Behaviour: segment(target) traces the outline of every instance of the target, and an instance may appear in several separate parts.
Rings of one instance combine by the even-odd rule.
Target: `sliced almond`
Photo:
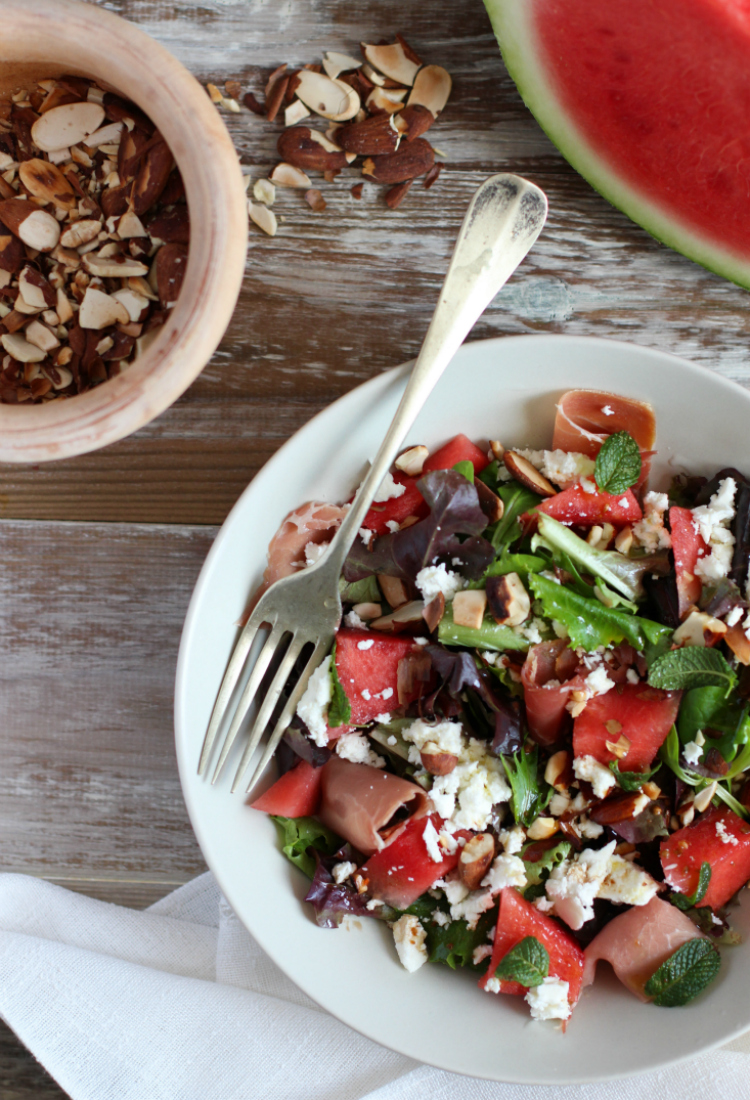
[[[298,80],[295,91],[299,99],[314,112],[333,121],[344,121],[354,117],[360,109],[360,97],[354,89],[342,81],[332,79],[323,73],[316,73],[310,70],[301,70],[298,74]]]
[[[477,890],[490,867],[495,856],[496,845],[494,837],[489,833],[476,834],[469,839],[461,851],[458,866],[459,878],[469,890]]]
[[[417,74],[408,101],[408,105],[421,105],[430,110],[433,116],[437,117],[445,107],[452,89],[452,81],[450,76],[444,68],[436,65],[428,65],[421,68]]]
[[[527,837],[531,840],[541,840],[546,839],[554,835],[559,829],[559,823],[554,817],[538,816],[532,823],[527,832]]]
[[[708,786],[696,794],[693,803],[695,810],[701,813],[708,809],[716,793],[717,785],[717,781],[712,781]]]
[[[627,755],[631,747],[631,742],[623,733],[616,742],[608,740],[605,741],[606,748],[618,759],[624,759]]]
[[[24,329],[24,334],[27,341],[47,353],[60,346],[60,341],[50,329],[39,320],[34,320]]]
[[[128,209],[119,219],[117,223],[117,234],[121,239],[142,238],[147,236],[147,232],[142,222],[132,209]]]
[[[413,477],[421,475],[425,462],[429,456],[429,452],[428,448],[422,445],[416,445],[403,452],[395,461],[396,468]]]
[[[323,54],[322,62],[324,70],[328,77],[334,80],[343,72],[347,72],[361,68],[362,63],[357,59],[343,53],[332,51],[328,51]]]
[[[615,548],[621,553],[627,555],[632,547],[634,542],[634,536],[631,526],[626,526],[620,530],[615,538]]]
[[[474,482],[480,506],[489,524],[495,523],[502,519],[504,512],[504,505],[502,499],[495,494],[480,478],[476,478]]]
[[[423,618],[424,602],[420,600],[408,602],[389,614],[372,621],[370,625],[372,629],[388,632],[398,632],[402,630],[416,629],[423,625]]]
[[[53,164],[39,158],[33,158],[22,163],[19,167],[19,179],[28,192],[36,198],[67,211],[75,208],[78,200],[76,193],[64,173]]]
[[[724,636],[724,640],[739,662],[745,666],[750,665],[750,641],[741,626],[738,624],[728,628]]]
[[[290,188],[303,189],[308,189],[311,185],[311,180],[301,169],[297,168],[292,165],[285,162],[282,162],[275,166],[270,174],[269,178],[271,182],[279,186]]]
[[[445,752],[434,746],[426,744],[420,753],[420,760],[425,770],[431,775],[440,776],[446,775],[454,770],[458,763],[458,757],[453,754]]]
[[[503,461],[509,473],[524,486],[544,497],[555,495],[557,491],[547,478],[542,475],[526,458],[511,450],[505,450],[503,457]]]
[[[401,43],[397,42],[390,45],[382,45],[378,46],[362,43],[361,47],[365,58],[375,69],[401,84],[410,86],[414,84],[420,66],[406,54]]]
[[[551,755],[547,762],[544,775],[545,781],[559,791],[566,791],[573,776],[572,767],[572,756],[565,750],[561,750]]]
[[[726,634],[727,628],[725,623],[705,613],[696,610],[691,612],[673,635],[673,641],[678,645],[703,647],[707,645],[712,645],[716,637]]]
[[[326,209],[326,203],[320,190],[316,188],[312,188],[305,192],[305,200],[314,212],[321,212]]]
[[[388,604],[394,609],[406,604],[409,598],[408,592],[402,579],[378,573],[377,578],[379,586]]]
[[[84,144],[90,149],[105,146],[113,146],[115,156],[121,139],[123,127],[123,121],[115,121],[101,127],[87,137]]]
[[[261,229],[268,235],[272,237],[276,234],[278,226],[277,220],[275,214],[266,205],[254,203],[248,200],[248,211],[250,219]]]
[[[365,105],[368,111],[372,113],[381,112],[392,114],[403,109],[406,90],[400,91],[401,90],[386,91],[376,86],[367,97]]]
[[[92,276],[96,276],[100,278],[123,278],[146,275],[149,269],[145,264],[129,256],[122,254],[111,256],[103,256],[99,253],[87,253],[83,259],[83,264]]]
[[[68,323],[73,317],[73,312],[69,300],[61,288],[56,291],[56,301],[55,310],[58,316],[60,323],[64,325]]]
[[[487,582],[486,589],[490,614],[499,624],[511,626],[519,625],[527,619],[530,613],[531,605],[530,597],[517,573],[512,572],[502,576],[490,577]]]
[[[269,206],[273,204],[275,200],[275,185],[267,179],[260,179],[255,182],[253,189],[253,195],[256,200]]]
[[[102,227],[100,221],[91,219],[80,219],[74,223],[61,234],[60,243],[64,248],[76,249],[81,246],[97,239]]]
[[[34,308],[41,310],[54,307],[56,299],[56,293],[46,279],[32,267],[26,266],[19,275],[19,288],[20,294],[26,304]]]
[[[113,292],[111,296],[116,300],[122,303],[128,313],[129,318],[131,322],[140,322],[144,320],[149,308],[149,300],[142,295],[130,289],[125,288]]]
[[[124,305],[105,292],[89,286],[86,291],[78,313],[78,321],[81,328],[86,329],[100,330],[116,323],[126,323],[129,319],[128,313]]]
[[[479,590],[466,590],[456,593],[452,603],[454,623],[458,626],[467,627],[473,629],[479,629],[482,624],[487,603],[487,591]]]
[[[127,281],[127,288],[136,292],[149,300],[158,301],[158,295],[150,285],[147,280],[142,277],[129,277]]]
[[[76,102],[55,107],[41,115],[31,127],[31,138],[38,148],[47,152],[78,145],[99,128],[105,116],[104,108],[101,104],[86,102]]]
[[[363,602],[353,606],[352,610],[362,621],[367,621],[381,617],[382,613],[382,608],[380,603],[372,602]]]
[[[46,356],[46,352],[28,341],[19,333],[5,333],[0,336],[0,342],[7,353],[14,359],[22,363],[32,363],[41,362]]]
[[[291,126],[300,122],[304,119],[310,116],[311,112],[300,99],[296,99],[292,104],[285,108],[284,117],[284,122],[285,126]]]
[[[60,226],[56,219],[50,214],[26,200],[15,198],[0,202],[0,221],[25,244],[40,252],[51,252],[58,243],[60,235]]]

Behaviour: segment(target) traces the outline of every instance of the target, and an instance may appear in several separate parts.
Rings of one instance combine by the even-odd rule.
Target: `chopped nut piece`
[[[418,477],[422,472],[425,462],[429,456],[429,452],[428,448],[422,445],[419,445],[406,449],[395,461],[395,465],[397,469],[402,471],[412,477]]]
[[[88,102],[76,102],[55,107],[41,115],[31,127],[31,138],[38,148],[47,152],[68,147],[79,145],[100,126],[105,114],[104,107],[100,104]]]
[[[490,867],[494,858],[496,846],[494,837],[489,833],[481,833],[473,836],[469,839],[461,851],[458,868],[460,880],[471,890],[477,890]]]
[[[311,185],[311,181],[307,175],[300,169],[288,163],[280,162],[273,170],[270,174],[269,178],[272,183],[284,187],[302,189],[308,189]]]
[[[532,840],[543,840],[552,836],[558,831],[560,826],[558,821],[552,817],[539,816],[533,822],[527,831],[528,838]]]
[[[482,590],[465,590],[456,593],[453,600],[453,621],[457,625],[479,630],[482,624],[487,603],[487,593]]]
[[[407,603],[409,595],[404,583],[401,579],[383,574],[379,574],[377,577],[380,588],[388,604],[395,609]]]
[[[702,813],[709,807],[716,793],[717,787],[717,781],[712,781],[707,787],[697,793],[694,798],[693,803],[695,810]]]
[[[305,118],[309,117],[311,113],[310,111],[301,100],[297,99],[292,104],[285,108],[284,117],[284,122],[286,126],[291,126],[300,122]]]
[[[298,81],[295,88],[296,94],[303,103],[317,114],[334,121],[343,121],[354,117],[360,108],[360,97],[352,87],[339,80],[332,79],[323,73],[318,73],[308,70],[301,70],[298,74]]]
[[[248,212],[251,220],[269,236],[275,236],[278,225],[275,214],[266,206],[262,204],[258,204],[248,201]]]
[[[305,199],[310,207],[315,212],[322,212],[326,207],[326,203],[319,189],[312,188],[305,193]]]
[[[42,361],[46,356],[46,352],[28,341],[18,333],[7,333],[0,335],[0,342],[7,353],[19,362],[24,363],[34,363]]]
[[[104,292],[89,286],[86,290],[78,315],[79,324],[81,328],[98,330],[119,322],[126,323],[129,319],[127,310],[123,304]]]
[[[382,608],[379,603],[371,602],[365,602],[353,606],[352,610],[358,617],[364,621],[380,617],[382,614]]]
[[[452,84],[451,77],[445,69],[436,65],[427,65],[420,69],[416,76],[408,101],[408,105],[421,105],[429,109],[433,116],[437,117],[445,107],[451,92]]]
[[[263,203],[269,206],[274,203],[276,193],[274,184],[266,179],[260,179],[255,182],[253,189],[253,193],[254,197],[258,202]]]
[[[607,748],[613,755],[619,759],[624,759],[627,755],[631,747],[631,742],[623,733],[619,738],[617,742],[606,740],[605,744]]]
[[[414,84],[420,65],[407,55],[401,42],[397,42],[390,45],[377,45],[361,44],[362,51],[365,58],[374,68],[398,83],[410,86]]]
[[[503,455],[503,461],[509,473],[524,486],[544,497],[555,495],[557,491],[550,481],[541,474],[527,459],[513,451],[506,450]]]
[[[490,614],[499,624],[511,626],[521,625],[530,615],[531,605],[530,597],[517,573],[512,572],[505,575],[489,578],[486,587]]]

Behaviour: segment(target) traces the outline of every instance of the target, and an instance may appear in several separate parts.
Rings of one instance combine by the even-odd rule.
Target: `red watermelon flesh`
[[[750,825],[727,807],[712,806],[690,825],[676,831],[660,844],[660,856],[666,881],[674,889],[686,894],[692,894],[698,886],[701,864],[707,861],[711,867],[711,879],[705,895],[700,903],[716,909],[724,905],[750,878]]]
[[[338,633],[336,639],[336,669],[341,685],[351,704],[351,725],[362,725],[398,706],[398,666],[401,660],[415,649],[413,638],[375,632],[343,628]]]
[[[676,719],[682,693],[678,691],[665,691],[640,684],[620,684],[606,692],[589,700],[584,710],[574,721],[573,746],[575,757],[591,755],[601,763],[608,764],[618,758],[606,747],[606,742],[616,743],[623,734],[630,742],[630,749],[618,762],[621,771],[644,771],[650,767]]]
[[[750,129],[747,124],[750,101],[750,3],[746,0],[526,0],[485,0],[508,67],[531,111],[565,156],[596,188],[659,239],[743,285],[750,285],[750,220],[747,216]]]

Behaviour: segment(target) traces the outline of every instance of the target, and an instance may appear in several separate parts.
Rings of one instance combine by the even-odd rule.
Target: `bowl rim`
[[[46,65],[57,74],[73,71],[88,75],[137,103],[152,119],[165,138],[182,173],[193,227],[183,288],[158,337],[147,351],[122,374],[75,398],[32,406],[0,405],[0,463],[34,463],[70,457],[93,451],[131,434],[167,409],[187,388],[205,366],[228,327],[241,287],[247,254],[247,202],[237,153],[219,112],[195,77],[164,47],[144,31],[119,16],[80,0],[4,0],[0,42],[0,62],[29,69]],[[194,156],[195,133],[201,135],[201,156]]]

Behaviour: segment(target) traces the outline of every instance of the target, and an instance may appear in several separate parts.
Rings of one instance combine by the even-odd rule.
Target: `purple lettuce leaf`
[[[635,817],[615,823],[609,823],[609,828],[626,842],[638,845],[651,841],[658,837],[669,835],[665,818],[666,804],[660,801],[652,801]]]
[[[489,722],[494,725],[492,748],[497,755],[513,754],[521,749],[523,742],[523,711],[520,701],[516,699],[506,699],[493,689],[490,675],[484,670],[479,669],[472,654],[465,651],[448,650],[441,646],[433,644],[426,647],[436,671],[443,681],[443,686],[452,698],[457,698],[465,691],[475,692],[489,710]]]
[[[359,580],[375,572],[383,572],[413,581],[422,568],[443,561],[453,565],[455,559],[465,576],[475,579],[481,576],[496,554],[490,543],[480,537],[488,523],[480,506],[476,488],[462,474],[452,470],[430,471],[420,480],[417,487],[430,508],[430,514],[424,519],[403,530],[377,538],[369,551],[360,540],[356,541],[345,562],[343,573],[347,581]],[[458,536],[468,536],[463,542]]]
[[[292,769],[301,759],[315,767],[323,766],[330,758],[333,752],[325,747],[317,746],[311,739],[306,725],[296,714],[286,731],[276,751],[275,758],[281,775]]]
[[[315,849],[316,870],[309,890],[304,900],[314,907],[317,925],[324,928],[337,928],[346,914],[367,917],[372,916],[372,912],[367,909],[367,898],[358,894],[352,885],[346,882],[338,884],[333,880],[332,869],[338,862],[357,862],[356,855],[352,847],[347,842],[334,854],[328,857]]]

